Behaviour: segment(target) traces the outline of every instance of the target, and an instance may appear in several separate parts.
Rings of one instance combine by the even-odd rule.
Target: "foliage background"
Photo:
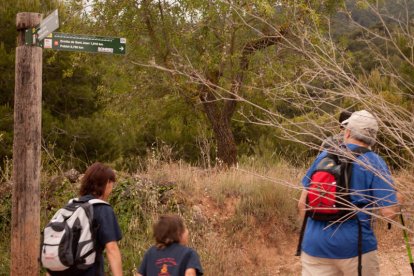
[[[197,238],[192,241],[200,251],[214,273],[219,274],[230,269],[223,264],[214,262],[214,254],[229,254],[234,248],[209,246],[203,242],[203,233],[215,230],[211,223],[223,223],[226,234],[222,237],[239,246],[242,236],[229,235],[236,230],[247,235],[254,226],[276,222],[275,214],[283,214],[283,222],[274,226],[269,233],[279,233],[278,227],[296,232],[294,218],[298,178],[302,170],[317,153],[322,139],[338,132],[337,117],[342,110],[368,109],[379,116],[381,129],[378,145],[373,149],[383,156],[396,174],[406,171],[404,183],[412,182],[413,139],[414,55],[413,24],[414,2],[395,0],[300,1],[286,0],[213,1],[197,0],[164,1],[48,0],[12,1],[0,0],[0,156],[1,160],[0,213],[1,258],[0,272],[8,271],[8,241],[10,221],[11,165],[12,156],[15,37],[15,16],[19,11],[40,12],[47,16],[54,8],[59,10],[60,32],[123,37],[127,37],[127,55],[119,56],[64,52],[43,51],[42,152],[42,224],[55,210],[76,193],[76,187],[60,177],[70,167],[82,171],[94,161],[108,162],[121,173],[121,180],[112,200],[126,236],[124,242],[127,269],[132,268],[150,242],[149,226],[159,212],[176,212],[184,214]],[[213,122],[206,112],[206,103],[214,104],[218,113],[224,113],[227,102],[237,102],[228,122],[237,150],[238,166],[254,170],[263,175],[274,173],[278,180],[287,174],[288,189],[276,189],[266,181],[250,181],[243,175],[233,175],[231,170],[216,174],[210,172],[213,167],[220,167],[218,141]],[[206,202],[194,202],[198,195],[204,195],[205,189],[218,207],[226,209],[226,200],[237,198],[228,221],[194,223],[192,206]],[[157,162],[169,164],[192,164],[184,169],[161,170]],[[396,185],[407,198],[412,199],[412,188]],[[171,189],[174,193],[166,201],[164,197]],[[266,47],[259,47],[258,41],[267,42]],[[206,169],[193,175],[189,173],[201,168]],[[204,92],[214,100],[205,101]],[[288,200],[280,195],[290,194]],[[195,185],[204,181],[209,185]]]

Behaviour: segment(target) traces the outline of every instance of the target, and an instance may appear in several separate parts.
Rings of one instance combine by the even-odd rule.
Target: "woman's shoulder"
[[[94,218],[104,220],[113,220],[116,216],[114,211],[111,205],[106,204],[102,203],[98,203],[93,205]]]

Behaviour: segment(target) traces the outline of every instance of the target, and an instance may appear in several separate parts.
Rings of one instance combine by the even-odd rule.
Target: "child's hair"
[[[153,233],[156,243],[156,247],[160,249],[167,247],[174,243],[179,243],[181,237],[185,231],[185,227],[183,219],[177,215],[161,215],[158,220],[153,226]]]

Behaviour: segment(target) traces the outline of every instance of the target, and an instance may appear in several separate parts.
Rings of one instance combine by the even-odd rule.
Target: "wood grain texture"
[[[40,172],[41,150],[41,109],[42,87],[42,48],[35,46],[23,46],[16,47],[15,87],[14,110],[13,169],[13,197],[11,243],[11,275],[15,276],[26,275],[39,275],[39,265],[38,261],[40,237]],[[40,23],[38,14],[22,13],[18,13],[17,18],[17,27],[19,31],[19,38],[24,31],[21,26],[28,27],[33,27]]]

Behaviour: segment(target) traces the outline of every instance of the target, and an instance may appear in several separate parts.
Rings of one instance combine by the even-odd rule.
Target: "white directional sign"
[[[45,18],[37,28],[36,27],[37,38],[39,41],[43,39],[58,28],[59,28],[58,10],[56,8],[56,10],[52,12],[49,16]]]

